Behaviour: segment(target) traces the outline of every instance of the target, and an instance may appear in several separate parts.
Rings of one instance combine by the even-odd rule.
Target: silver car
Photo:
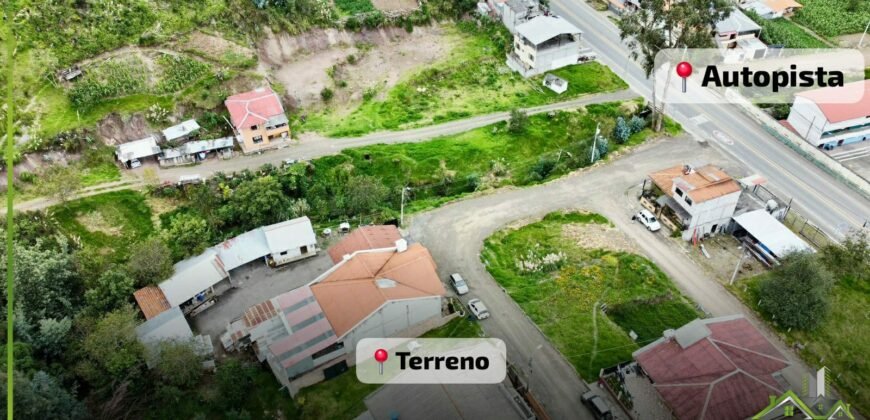
[[[477,298],[468,301],[468,306],[470,310],[475,316],[477,319],[482,320],[490,317],[490,314],[488,310],[481,300]]]
[[[456,273],[450,275],[450,282],[452,286],[455,290],[458,295],[463,295],[469,292],[469,289],[467,284],[460,274]]]

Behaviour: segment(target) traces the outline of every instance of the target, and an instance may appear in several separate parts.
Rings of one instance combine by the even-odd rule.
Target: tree
[[[225,408],[239,407],[245,400],[249,392],[249,388],[253,385],[253,379],[252,368],[246,364],[235,359],[231,359],[217,368],[217,379],[221,405]]]
[[[38,371],[30,378],[17,370],[14,374],[14,407],[16,418],[27,419],[84,419],[88,418],[87,412],[84,405],[75,398],[74,394],[63,388],[58,380],[43,371]],[[0,375],[0,392],[7,393],[7,380],[5,369]],[[0,410],[6,411],[6,400],[5,397],[0,405]]]
[[[121,381],[139,374],[144,360],[144,347],[138,340],[135,329],[138,323],[135,312],[132,307],[126,306],[105,315],[86,331],[82,348],[84,357],[77,370],[92,384],[99,387],[109,384],[114,381]]]
[[[197,385],[202,375],[202,357],[197,354],[194,341],[174,341],[170,340],[161,342],[158,347],[155,358],[155,371],[163,383],[176,387],[187,389]]]
[[[520,134],[525,132],[528,126],[529,118],[527,114],[521,110],[515,109],[510,112],[510,118],[508,122],[508,131],[513,134]]]
[[[821,249],[821,257],[826,267],[839,279],[843,279],[856,285],[862,285],[866,287],[870,281],[870,244],[867,233],[863,231],[856,231],[846,237],[844,241],[840,244],[831,244]]]
[[[61,203],[66,203],[81,186],[81,178],[75,169],[71,166],[53,165],[44,170],[39,179],[39,190],[44,194],[52,197],[56,199]]]
[[[104,273],[95,282],[85,293],[85,299],[88,309],[94,314],[100,314],[118,309],[126,305],[130,297],[134,291],[134,280],[126,273],[118,269],[113,269]]]
[[[37,241],[36,245],[29,247],[16,245],[15,258],[16,310],[20,309],[22,316],[32,321],[50,318],[60,319],[73,316],[81,295],[80,286],[80,279],[76,273],[74,263],[67,244],[63,240],[57,249],[42,249],[42,241]],[[4,298],[6,292],[4,287],[3,292]]]
[[[622,116],[619,116],[616,121],[613,133],[613,137],[618,144],[624,144],[628,139],[631,134],[631,129]]]
[[[50,318],[39,320],[39,330],[34,339],[34,346],[44,355],[51,360],[62,356],[67,347],[68,335],[72,325],[70,318],[63,318],[59,320]]]
[[[287,219],[290,213],[290,200],[284,195],[281,185],[274,177],[269,175],[243,182],[234,190],[227,206],[227,210],[231,219],[237,222],[246,228],[252,228],[282,221]]]
[[[211,231],[206,220],[196,215],[188,213],[179,213],[170,219],[169,227],[163,231],[161,236],[166,243],[170,245],[174,259],[182,259],[189,256],[201,254],[211,241]]]
[[[794,328],[804,330],[810,330],[816,328],[826,317],[830,309],[829,293],[833,283],[832,275],[821,263],[815,254],[807,252],[792,252],[781,260],[781,265],[772,270],[769,277],[763,280],[759,286],[760,309],[780,325],[786,328]]]
[[[369,213],[379,207],[386,199],[389,191],[380,180],[374,177],[362,175],[364,176],[353,176],[347,181],[345,207],[347,215],[357,215]]]
[[[168,278],[172,275],[174,270],[172,262],[171,251],[164,241],[157,237],[151,237],[141,242],[137,243],[131,247],[130,256],[126,266],[128,273],[135,279],[138,286],[157,283]]]

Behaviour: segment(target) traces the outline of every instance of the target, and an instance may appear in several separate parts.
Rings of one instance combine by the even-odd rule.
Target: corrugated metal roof
[[[163,292],[171,306],[177,306],[192,298],[197,294],[207,289],[228,277],[227,273],[216,251],[208,248],[204,253],[175,264],[175,274],[169,279],[158,285]]]
[[[269,249],[265,234],[261,228],[258,228],[237,236],[213,247],[217,252],[224,265],[225,270],[232,270],[238,267],[265,256],[269,254]]]
[[[116,151],[116,155],[120,161],[125,161],[142,158],[158,154],[162,151],[158,146],[154,136],[148,136],[150,137],[118,145]]]
[[[268,226],[262,227],[270,253],[277,253],[298,248],[316,243],[316,237],[311,223],[308,217],[304,216]]]
[[[790,252],[799,251],[814,251],[811,247],[794,233],[763,209],[758,209],[734,217],[734,220],[766,248],[778,257],[782,257]]]
[[[186,320],[181,310],[177,307],[173,307],[136,327],[136,332],[139,339],[143,344],[147,345],[161,341],[168,340],[181,340],[193,338],[193,333]]]
[[[845,84],[841,87],[829,87],[816,89],[797,93],[794,95],[808,99],[817,105],[829,123],[837,123],[857,119],[861,119],[870,116],[870,80],[865,80]],[[851,98],[854,92],[863,90],[863,95],[858,102],[844,102],[843,98],[847,96]]]
[[[715,28],[717,33],[722,34],[733,32],[743,33],[748,32],[761,31],[761,27],[747,16],[738,10],[733,10],[728,17],[716,23]]]
[[[539,16],[517,26],[515,31],[531,42],[537,45],[562,34],[580,34],[583,32],[575,26],[560,17],[554,16]]]
[[[200,127],[194,119],[190,119],[178,124],[167,128],[162,131],[164,138],[168,141],[174,140],[183,137],[187,136],[196,131],[200,129]]]

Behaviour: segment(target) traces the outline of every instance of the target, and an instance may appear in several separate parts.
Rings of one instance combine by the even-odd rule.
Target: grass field
[[[529,185],[558,177],[577,168],[588,165],[593,133],[597,123],[601,122],[602,132],[609,136],[617,116],[626,114],[637,104],[631,102],[626,105],[615,103],[588,105],[584,112],[558,112],[554,116],[542,115],[531,116],[525,133],[515,134],[508,132],[505,122],[426,142],[371,146],[345,150],[341,154],[318,159],[313,162],[318,174],[331,172],[334,168],[350,165],[355,174],[375,176],[393,191],[404,185],[413,188],[405,211],[422,210],[477,190],[508,185]],[[610,153],[623,147],[639,144],[654,134],[649,128],[634,134],[623,146],[610,141]],[[680,127],[669,123],[668,129],[675,134]]]
[[[870,347],[870,335],[867,328],[870,304],[870,285],[840,280],[834,287],[832,292],[831,313],[825,322],[814,331],[787,331],[776,327],[780,336],[789,344],[799,343],[806,347],[798,352],[810,365],[816,367],[825,366],[831,370],[833,381],[847,403],[850,403],[863,413],[870,411],[870,396],[866,391],[866,385],[870,379],[870,362],[865,355]],[[730,288],[748,307],[758,311],[758,288],[765,275],[761,275],[744,281]]]
[[[151,217],[151,210],[148,206],[143,195],[129,189],[101,194],[72,201],[51,208],[61,227],[66,233],[79,238],[84,246],[92,248],[107,256],[113,261],[119,262],[127,259],[130,245],[152,234],[154,229]]]
[[[665,329],[678,327],[699,316],[688,300],[682,296],[660,269],[644,257],[620,251],[582,248],[563,235],[563,227],[572,224],[610,224],[604,217],[596,214],[572,213],[552,213],[539,222],[514,230],[502,230],[487,239],[481,257],[492,275],[542,330],[586,381],[594,380],[601,369],[629,360],[633,351],[659,337]],[[639,337],[636,343],[629,336],[629,331],[635,331]],[[606,314],[599,309],[606,304]]]
[[[480,28],[469,22],[461,22],[452,27],[455,46],[449,57],[408,77],[385,93],[383,100],[372,95],[347,116],[330,110],[311,116],[298,127],[303,131],[317,131],[333,137],[356,136],[375,131],[404,129],[465,118],[471,116],[562,101],[585,94],[614,91],[626,88],[626,84],[605,66],[598,63],[571,66],[551,72],[569,81],[568,91],[559,95],[541,86],[542,76],[526,80],[508,69],[505,63],[504,42],[510,42],[503,26],[494,24]]]
[[[870,18],[870,2],[863,0],[801,0],[803,7],[796,12],[793,19],[797,22],[808,27],[820,35],[831,37],[848,34],[862,33]]]
[[[783,18],[768,20],[760,17],[751,11],[745,13],[758,24],[762,27],[761,36],[762,41],[769,45],[783,45],[788,48],[827,48],[828,46],[823,42],[809,34],[797,25]]]

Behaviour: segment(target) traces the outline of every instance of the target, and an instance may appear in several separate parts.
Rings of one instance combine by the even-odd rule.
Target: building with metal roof
[[[161,153],[161,149],[157,144],[157,140],[153,135],[142,139],[126,143],[119,144],[116,148],[116,158],[127,166],[129,166],[131,160],[155,156]]]
[[[162,131],[165,140],[170,141],[181,140],[189,138],[198,134],[200,127],[195,119],[190,119],[173,126],[167,128]]]
[[[195,337],[180,308],[176,307],[165,311],[136,327],[137,338],[142,343],[146,350],[146,363],[149,368],[153,367],[159,358],[160,346],[162,342],[189,342],[197,353],[206,359],[213,354],[213,347],[209,337],[201,335]]]
[[[795,133],[814,146],[821,148],[832,148],[838,146],[870,140],[870,80],[865,80],[845,84],[841,87],[830,87],[815,89],[795,94],[794,100],[787,121]],[[858,101],[844,100],[844,98],[853,98],[855,92],[864,92]]]
[[[529,77],[570,65],[577,64],[581,55],[581,43],[582,31],[564,19],[553,15],[540,15],[517,26],[512,49],[507,58],[507,65],[525,77]]]
[[[777,259],[781,258],[792,252],[815,252],[809,245],[764,209],[750,211],[734,217],[734,221],[738,224],[750,239],[750,244],[759,248],[758,251]],[[734,233],[739,236],[742,232],[738,231]]]

